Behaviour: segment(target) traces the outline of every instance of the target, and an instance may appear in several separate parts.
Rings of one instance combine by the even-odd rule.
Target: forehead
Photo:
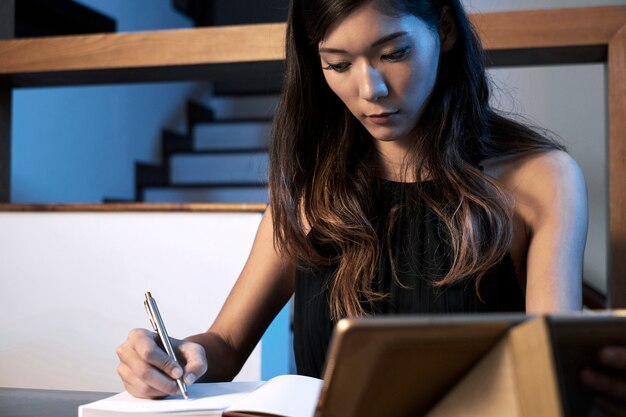
[[[419,35],[421,31],[428,30],[425,22],[413,15],[408,14],[394,15],[381,12],[374,2],[369,2],[360,7],[343,19],[331,26],[318,46],[333,47],[356,47],[367,44],[368,45],[384,36],[397,32],[406,32],[410,35]]]

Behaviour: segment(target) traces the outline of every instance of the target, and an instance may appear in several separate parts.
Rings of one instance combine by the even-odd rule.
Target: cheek
[[[328,86],[333,92],[344,104],[354,115],[351,106],[352,101],[350,97],[351,96],[350,92],[349,83],[344,80],[339,80],[334,77],[333,78],[333,74],[327,75],[325,73],[325,78]]]
[[[432,60],[418,60],[413,67],[412,76],[407,76],[400,79],[399,87],[406,99],[413,101],[416,105],[420,105],[431,93],[437,80],[437,57]]]

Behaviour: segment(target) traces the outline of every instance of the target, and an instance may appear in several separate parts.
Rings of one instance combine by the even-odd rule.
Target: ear
[[[440,18],[439,31],[441,48],[441,52],[448,52],[454,45],[456,41],[457,37],[457,25],[453,15],[450,8],[451,7],[447,5],[443,7],[442,13]]]

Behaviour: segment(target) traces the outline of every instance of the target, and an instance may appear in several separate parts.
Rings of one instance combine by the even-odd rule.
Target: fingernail
[[[185,384],[189,385],[193,384],[196,380],[196,376],[192,373],[188,373],[184,378],[184,380]]]

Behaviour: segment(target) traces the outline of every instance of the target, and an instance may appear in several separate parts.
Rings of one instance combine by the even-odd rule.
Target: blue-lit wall
[[[163,83],[60,88],[16,89],[13,94],[12,167],[12,203],[73,202],[100,202],[105,198],[130,199],[134,197],[134,165],[135,161],[159,162],[159,134],[164,127],[182,127],[184,103],[187,97],[206,87],[195,83]],[[83,4],[117,20],[118,31],[137,31],[189,27],[190,21],[173,10],[169,0],[81,0]]]

